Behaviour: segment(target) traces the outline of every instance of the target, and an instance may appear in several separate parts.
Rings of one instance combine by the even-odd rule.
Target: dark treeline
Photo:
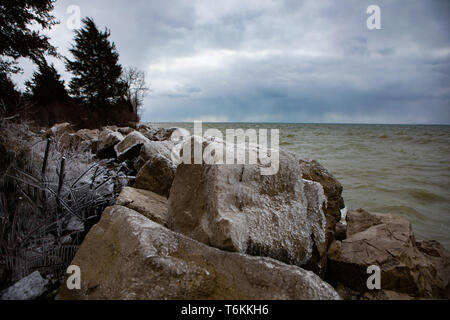
[[[91,18],[85,18],[81,29],[75,32],[74,42],[71,49],[72,59],[62,57],[50,43],[49,38],[29,26],[38,25],[43,30],[52,28],[57,22],[51,13],[55,0],[5,0],[0,3],[0,108],[1,116],[33,121],[36,125],[50,126],[57,122],[67,121],[80,128],[91,128],[113,124],[122,126],[139,121],[138,112],[143,103],[143,99],[148,90],[145,84],[145,73],[133,67],[124,69],[119,63],[119,56],[114,43],[110,41],[110,31],[106,28],[102,32]],[[18,58],[30,58],[38,68],[27,82],[25,92],[19,91],[11,79],[11,75],[21,72],[17,62]],[[67,71],[73,75],[67,87],[53,64],[48,64],[47,57],[63,59]]]

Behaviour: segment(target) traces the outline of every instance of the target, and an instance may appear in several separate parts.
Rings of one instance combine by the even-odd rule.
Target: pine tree
[[[34,72],[31,80],[26,82],[27,92],[32,102],[37,105],[44,106],[48,105],[54,102],[62,103],[71,100],[66,90],[64,83],[53,64],[49,66],[44,59],[40,64],[39,62],[38,71]]]
[[[75,44],[70,50],[74,58],[73,61],[66,59],[66,67],[68,71],[72,72],[74,76],[70,83],[70,92],[77,100],[88,105],[95,107],[115,104],[122,100],[125,95],[126,87],[124,83],[120,80],[122,73],[122,66],[118,63],[119,57],[114,43],[109,41],[110,31],[106,28],[104,32],[99,31],[94,21],[90,18],[85,18],[83,21],[84,27],[77,31],[74,39]]]
[[[16,65],[15,60],[21,57],[30,58],[34,61],[41,59],[46,54],[57,56],[56,50],[49,42],[49,38],[41,33],[34,27],[32,31],[30,25],[39,26],[43,29],[49,29],[56,24],[55,17],[50,14],[53,9],[54,0],[2,0],[0,3],[0,72],[7,74],[12,73],[16,73],[21,70]]]

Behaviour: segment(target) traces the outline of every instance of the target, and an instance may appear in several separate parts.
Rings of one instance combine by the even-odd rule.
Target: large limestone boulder
[[[305,267],[319,273],[323,267],[323,258],[326,254],[325,239],[325,216],[323,210],[326,201],[321,184],[305,182],[302,178],[302,173],[298,164],[299,160],[294,154],[280,150],[279,155],[279,170],[274,175],[261,175],[262,164],[247,165],[213,164],[180,164],[177,169],[175,178],[170,192],[169,203],[169,228],[206,244],[225,250],[270,257],[287,263]],[[203,140],[203,146],[208,148],[209,142]],[[218,139],[213,143],[222,143]]]
[[[328,170],[315,160],[309,160],[301,159],[299,163],[302,171],[302,175],[303,179],[314,181],[320,183],[323,188],[327,201],[326,205],[324,209],[327,222],[327,245],[329,246],[334,237],[336,224],[341,220],[341,211],[345,206],[344,201],[342,196],[343,188],[339,181],[335,179],[333,175]]]
[[[137,131],[133,131],[126,136],[123,140],[116,144],[114,148],[118,159],[121,161],[130,160],[135,158],[139,156],[141,148],[145,144],[151,142],[146,137]]]
[[[400,217],[388,214],[369,213],[361,209],[357,211],[348,211],[347,216],[347,239],[333,242],[329,250],[328,259],[327,280],[334,284],[340,283],[363,294],[369,291],[366,285],[368,276],[367,271],[368,266],[375,265],[381,269],[381,289],[393,291],[414,297],[429,298],[449,298],[450,262],[448,252],[441,246],[435,252],[439,252],[435,260],[429,255],[434,250],[418,249],[410,222]],[[372,293],[364,297],[378,296]],[[427,248],[427,243],[421,246]]]
[[[175,176],[176,168],[173,162],[162,155],[157,155],[145,163],[139,171],[136,177],[134,186],[137,188],[143,189],[151,191],[168,198],[172,185]]]
[[[123,140],[124,138],[122,134],[116,131],[111,130],[105,127],[99,134],[98,144],[97,149],[97,156],[101,159],[116,158],[116,152],[114,148],[117,144]]]
[[[167,224],[167,216],[168,208],[167,199],[157,194],[150,191],[128,187],[124,187],[121,192],[116,201],[116,205],[121,205],[136,211],[153,221],[160,224],[165,225]]]
[[[247,256],[242,254],[225,252],[208,246],[169,230],[132,210],[121,206],[114,206],[106,209],[99,223],[93,227],[86,237],[71,264],[79,266],[82,270],[81,290],[69,290],[63,285],[56,299],[105,299],[109,300],[132,299],[248,299],[340,299],[335,290],[312,272],[268,258]]]

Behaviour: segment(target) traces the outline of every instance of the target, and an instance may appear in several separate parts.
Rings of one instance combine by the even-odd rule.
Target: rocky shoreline
[[[177,143],[186,143],[181,140],[173,142],[170,138],[176,128],[164,129],[144,124],[123,128],[112,126],[96,130],[74,130],[69,123],[56,125],[35,135],[34,140],[52,138],[60,149],[90,155],[93,162],[105,159],[119,168],[127,182],[114,202],[106,208],[98,222],[88,232],[71,263],[81,268],[81,290],[69,290],[64,282],[53,294],[58,299],[352,299],[384,300],[389,299],[450,299],[450,252],[436,241],[416,241],[410,222],[395,215],[349,210],[343,222],[340,211],[345,207],[341,185],[330,172],[316,161],[304,159],[280,149],[280,169],[276,175],[261,176],[258,165],[175,164],[170,153]],[[372,290],[367,287],[368,267],[376,265],[381,271],[381,288]],[[23,283],[8,288],[2,294],[3,299],[17,298],[29,282],[22,278]],[[45,288],[45,279],[33,273],[31,280]],[[206,147],[213,142],[205,137],[201,144]],[[11,148],[3,141],[3,148]]]

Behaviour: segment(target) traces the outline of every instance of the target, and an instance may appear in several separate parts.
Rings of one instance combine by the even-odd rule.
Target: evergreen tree
[[[15,85],[5,72],[0,72],[0,116],[7,115],[12,115],[11,112],[17,111],[13,109],[19,104],[19,102],[21,97],[21,93],[17,91]]]
[[[50,105],[53,102],[66,102],[70,99],[66,90],[63,79],[62,81],[59,75],[53,64],[49,66],[45,60],[39,63],[38,71],[34,72],[32,79],[26,82],[27,93],[33,103],[42,106]]]
[[[34,28],[34,30],[29,29],[31,25],[39,26],[43,29],[49,29],[56,24],[55,17],[50,14],[53,9],[54,0],[2,0],[0,3],[0,72],[8,74],[20,71],[16,64],[15,60],[21,57],[30,58],[34,61],[41,59],[46,54],[56,56],[56,50],[49,42],[49,38]]]
[[[67,70],[75,74],[70,83],[70,91],[76,99],[83,103],[93,106],[102,106],[114,104],[123,100],[126,92],[126,85],[121,81],[122,67],[118,63],[119,57],[114,44],[109,41],[110,31],[106,28],[104,32],[99,31],[94,21],[90,18],[85,18],[83,21],[84,27],[77,31],[74,39],[75,44],[70,50],[74,58],[73,61],[66,59],[66,66]]]

